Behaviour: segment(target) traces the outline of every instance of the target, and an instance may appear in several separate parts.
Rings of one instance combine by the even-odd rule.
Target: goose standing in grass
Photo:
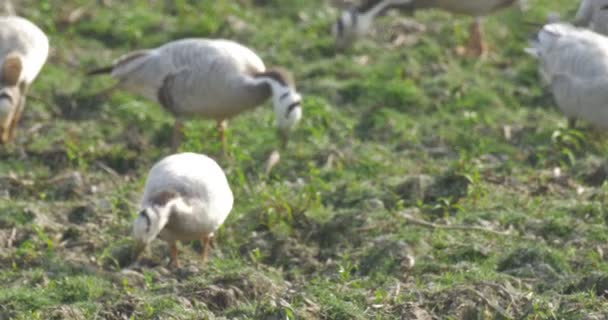
[[[481,17],[485,16],[499,10],[510,6],[519,0],[366,0],[362,5],[352,10],[344,11],[336,22],[332,28],[332,33],[335,39],[338,47],[344,47],[350,45],[358,38],[366,34],[369,30],[375,18],[389,9],[393,8],[411,12],[422,9],[439,9],[454,13],[473,16],[474,20],[471,25],[470,30],[470,37],[468,49],[471,54],[480,55],[485,53],[486,47],[483,41],[481,26]]]
[[[105,73],[109,73],[119,81],[118,85],[132,92],[158,103],[175,116],[175,123],[172,142],[173,149],[177,148],[181,140],[182,121],[191,117],[197,116],[216,120],[220,138],[225,149],[224,128],[228,119],[262,104],[272,96],[278,131],[282,147],[287,144],[289,131],[297,124],[302,114],[301,97],[297,92],[292,78],[289,73],[282,69],[266,69],[261,59],[251,49],[232,41],[219,39],[199,39],[193,38],[174,41],[154,49],[136,51],[123,56],[114,62],[112,66],[91,71],[91,75]]]
[[[576,26],[588,28],[596,32],[606,35],[608,35],[608,0],[582,0],[576,15],[574,22]]]
[[[166,157],[154,165],[150,171],[146,182],[140,212],[133,224],[133,235],[137,243],[137,254],[141,253],[148,244],[158,236],[170,245],[171,265],[175,267],[179,267],[177,256],[177,241],[201,240],[202,250],[202,260],[206,261],[211,240],[214,234],[223,223],[232,209],[233,203],[233,195],[224,172],[214,160],[202,154],[188,153],[181,153]]]
[[[574,126],[575,119],[581,119],[587,121],[600,128],[608,128],[608,65],[608,38],[592,31],[560,23],[552,23],[544,26],[533,41],[531,47],[526,49],[528,53],[538,59],[541,80],[549,85],[557,105],[568,118],[570,127]]]
[[[23,18],[15,16],[0,17],[0,143],[5,144],[14,140],[16,128],[25,106],[26,96],[30,86],[39,73],[47,59],[49,48],[48,38],[38,27],[31,22]]]

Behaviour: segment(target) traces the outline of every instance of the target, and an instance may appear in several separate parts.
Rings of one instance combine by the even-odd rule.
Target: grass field
[[[583,123],[575,130],[567,128],[567,123],[538,79],[535,62],[522,51],[534,29],[523,22],[542,22],[550,10],[571,19],[578,1],[532,0],[526,13],[513,9],[485,19],[485,29],[491,52],[483,61],[458,55],[456,49],[466,44],[469,18],[431,11],[408,17],[392,15],[379,21],[374,34],[346,52],[336,53],[328,30],[339,12],[324,0],[154,1],[20,0],[15,3],[19,14],[32,20],[50,35],[52,56],[33,86],[16,143],[0,150],[0,319],[606,319],[608,315],[607,211],[608,137]],[[201,264],[198,243],[181,245],[182,269],[169,270],[167,244],[157,240],[138,266],[130,269],[130,232],[147,172],[153,163],[168,154],[173,118],[156,105],[119,90],[103,96],[95,94],[115,83],[109,77],[85,78],[84,71],[104,65],[130,50],[152,47],[183,37],[231,38],[255,49],[268,65],[281,65],[294,71],[303,99],[304,117],[280,163],[269,176],[264,174],[264,161],[277,144],[271,104],[229,121],[227,157],[222,157],[214,122],[202,120],[187,121],[182,151],[195,151],[218,157],[235,193],[235,207],[218,235],[208,264]]]

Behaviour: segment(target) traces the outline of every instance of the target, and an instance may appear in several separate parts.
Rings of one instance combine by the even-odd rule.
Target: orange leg
[[[206,263],[208,255],[209,250],[212,244],[212,236],[207,235],[203,235],[200,240],[201,241],[202,251],[201,253],[202,257],[202,262],[205,263]]]
[[[177,244],[176,242],[171,242],[170,245],[170,258],[171,256],[170,266],[174,268],[179,268],[179,262],[177,256],[178,253]]]
[[[3,120],[3,123],[0,123],[0,144],[5,144],[9,142],[10,138],[10,134],[13,114],[9,114],[7,118]]]
[[[176,117],[174,125],[172,138],[171,147],[173,151],[177,151],[181,143],[182,137],[183,122],[181,119],[177,118]]]
[[[19,121],[20,121],[22,113],[24,109],[25,105],[25,96],[23,96],[15,113],[11,121],[8,134],[8,140],[10,141],[14,141],[15,136],[15,132]]]
[[[225,132],[227,125],[227,121],[225,120],[221,120],[217,122],[217,129],[219,138],[222,144],[222,149],[224,154],[226,154],[227,150],[226,138],[225,137]]]
[[[477,17],[472,23],[469,31],[470,37],[468,45],[468,54],[475,56],[484,56],[487,52],[487,48],[483,40],[483,34],[481,28],[481,18]]]

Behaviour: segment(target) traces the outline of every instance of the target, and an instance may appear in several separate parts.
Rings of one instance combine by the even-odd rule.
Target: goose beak
[[[141,242],[137,242],[134,244],[133,251],[133,261],[137,261],[146,248],[147,245],[145,243]]]

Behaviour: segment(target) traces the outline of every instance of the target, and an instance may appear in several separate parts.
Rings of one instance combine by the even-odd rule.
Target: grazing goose
[[[608,36],[608,0],[582,0],[576,15],[574,22],[574,26],[585,27],[597,32]]]
[[[23,18],[15,16],[0,17],[0,143],[4,144],[14,140],[16,128],[25,106],[26,95],[30,86],[40,71],[47,59],[49,48],[48,38],[38,27],[31,22]]]
[[[173,41],[155,49],[136,51],[123,56],[114,62],[112,66],[91,71],[90,75],[109,73],[119,81],[119,86],[160,104],[176,117],[173,135],[172,146],[176,150],[181,139],[182,121],[193,116],[199,116],[217,121],[219,136],[225,146],[224,136],[225,120],[263,104],[268,98],[272,97],[279,136],[284,147],[287,143],[288,133],[297,124],[302,114],[301,97],[296,91],[294,83],[290,75],[282,69],[266,69],[261,59],[250,49],[233,41],[191,38]]]
[[[608,69],[608,38],[592,31],[560,23],[552,23],[544,26],[533,41],[531,47],[525,50],[539,60],[539,69],[542,80],[549,85],[557,105],[569,119],[569,125],[573,127],[575,118],[585,120],[600,128],[608,128]]]
[[[192,153],[180,153],[166,157],[154,165],[148,175],[141,205],[141,210],[133,225],[133,235],[137,243],[137,254],[141,253],[148,244],[158,236],[170,244],[171,266],[180,267],[177,258],[177,241],[201,240],[202,249],[202,260],[206,261],[211,239],[214,234],[223,223],[232,209],[233,203],[233,195],[224,172],[216,162],[205,155]]]
[[[360,7],[343,12],[332,28],[332,33],[335,39],[338,47],[344,47],[350,45],[353,41],[367,33],[374,19],[379,15],[392,8],[409,11],[413,11],[421,9],[439,9],[454,13],[469,15],[475,17],[470,29],[470,34],[469,51],[474,54],[481,55],[487,50],[483,42],[481,28],[481,17],[503,8],[508,7],[519,0],[366,0]]]

